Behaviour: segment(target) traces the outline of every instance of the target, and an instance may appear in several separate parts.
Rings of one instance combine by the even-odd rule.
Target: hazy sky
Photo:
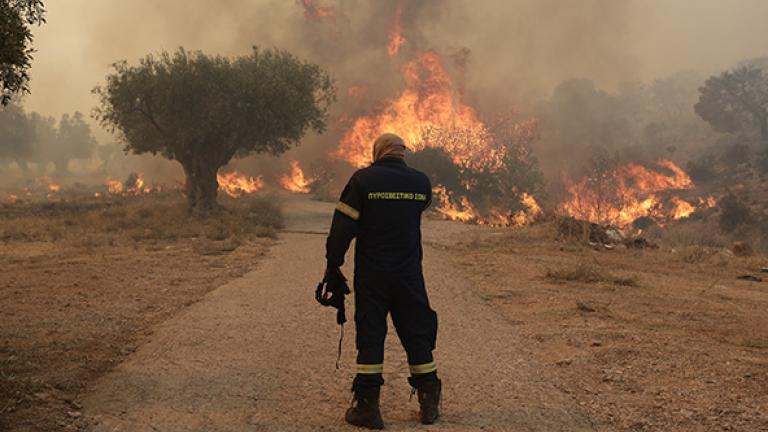
[[[422,19],[424,39],[436,45],[468,47],[472,52],[471,73],[479,89],[507,88],[511,98],[526,91],[546,94],[559,80],[578,77],[592,78],[607,87],[624,80],[646,80],[685,69],[699,69],[708,72],[719,71],[743,59],[768,55],[768,0],[444,0],[443,12],[430,19]],[[301,7],[293,0],[51,0],[46,2],[48,9],[48,23],[35,31],[36,52],[32,72],[32,95],[26,98],[26,108],[53,115],[75,110],[90,112],[95,102],[89,91],[109,73],[109,63],[122,59],[134,62],[145,53],[180,46],[231,55],[246,52],[251,44],[285,47],[304,55],[314,55],[296,35],[307,24]],[[319,0],[327,5],[362,3],[375,0]],[[386,32],[390,17],[381,17],[381,31]],[[326,65],[332,72],[335,64]]]

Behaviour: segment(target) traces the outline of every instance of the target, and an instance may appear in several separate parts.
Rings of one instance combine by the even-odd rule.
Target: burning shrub
[[[742,226],[753,222],[753,216],[750,207],[741,199],[730,192],[726,197],[721,200],[719,206],[721,210],[719,221],[720,228],[725,232],[732,232]]]
[[[444,150],[440,148],[425,148],[415,152],[408,156],[408,164],[413,167],[425,173],[430,179],[434,185],[441,185],[450,190],[458,190],[462,189],[462,173],[459,167],[453,161],[449,154]]]
[[[671,221],[688,218],[698,210],[712,207],[717,203],[714,197],[699,197],[694,201],[683,200],[677,193],[694,188],[694,184],[690,177],[679,167],[669,160],[660,160],[651,165],[642,165],[634,163],[619,163],[618,158],[599,156],[593,161],[591,173],[577,183],[573,183],[568,186],[569,199],[560,205],[560,213],[599,224],[616,226],[623,229],[633,226],[634,222],[645,218],[642,225],[648,226],[652,222],[663,225]]]
[[[482,140],[486,143],[482,149],[488,158],[489,163],[475,164],[472,160],[454,157],[444,143],[451,141],[453,148],[468,148],[479,139],[474,130],[467,131],[460,128],[428,128],[422,136],[421,149],[409,158],[410,164],[430,175],[435,191],[435,210],[448,219],[492,225],[525,225],[542,216],[543,212],[536,199],[544,194],[544,179],[529,145],[535,135],[530,132],[536,124],[516,124],[509,128],[493,133],[484,129]]]

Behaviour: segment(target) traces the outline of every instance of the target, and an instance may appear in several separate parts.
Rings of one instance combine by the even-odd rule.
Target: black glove
[[[337,309],[337,324],[341,325],[346,322],[345,307],[345,295],[351,292],[347,284],[347,280],[339,268],[328,268],[323,279],[318,285],[316,289],[315,296],[316,300],[323,306],[330,306]]]

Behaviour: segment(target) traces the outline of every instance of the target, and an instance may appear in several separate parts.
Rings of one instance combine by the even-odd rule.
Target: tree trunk
[[[768,117],[763,117],[759,119],[761,131],[761,136],[762,140],[764,143],[768,143]]]
[[[203,160],[199,160],[186,163],[182,163],[186,177],[185,191],[187,198],[189,212],[196,215],[203,216],[210,214],[218,210],[217,196],[218,186],[217,177],[218,167]]]

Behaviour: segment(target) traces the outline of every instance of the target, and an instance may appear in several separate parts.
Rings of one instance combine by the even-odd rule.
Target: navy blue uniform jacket
[[[351,178],[343,191],[334,213],[332,225],[326,244],[326,256],[329,267],[340,267],[344,262],[344,257],[353,238],[357,237],[355,252],[355,274],[412,275],[421,273],[422,250],[421,243],[421,215],[431,202],[431,185],[427,175],[407,166],[403,158],[385,157],[366,168],[358,170]]]

